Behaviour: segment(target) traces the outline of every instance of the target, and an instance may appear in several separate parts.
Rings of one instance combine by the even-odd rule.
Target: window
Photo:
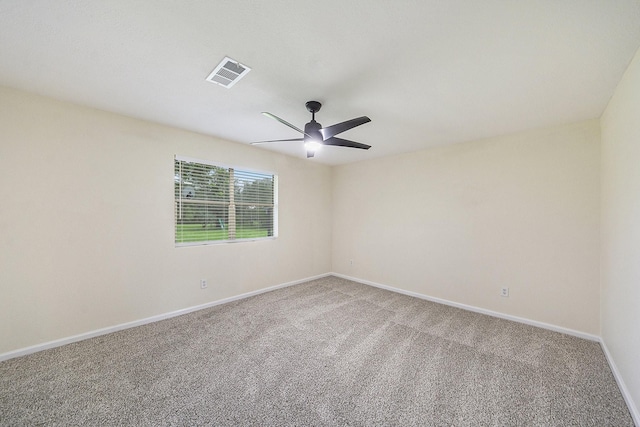
[[[277,237],[277,176],[273,174],[239,169],[176,156],[175,161],[175,241],[177,246],[269,238]]]

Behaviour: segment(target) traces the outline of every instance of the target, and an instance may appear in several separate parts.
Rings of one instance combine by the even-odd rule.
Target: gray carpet
[[[423,426],[633,426],[633,422],[598,343],[484,315],[476,314],[333,277],[328,277],[155,323],[110,334],[0,363],[0,424],[5,425],[151,425],[368,426],[374,425]]]

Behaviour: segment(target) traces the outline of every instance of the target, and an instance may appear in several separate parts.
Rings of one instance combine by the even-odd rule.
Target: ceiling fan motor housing
[[[304,130],[306,135],[304,137],[305,142],[314,141],[322,143],[323,137],[320,131],[322,125],[314,120],[306,124]]]

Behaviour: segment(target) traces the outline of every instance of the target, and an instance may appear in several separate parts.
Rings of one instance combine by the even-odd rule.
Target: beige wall
[[[634,59],[617,88],[602,118],[602,254],[601,265],[602,301],[601,305],[602,319],[602,337],[625,383],[633,402],[636,421],[640,419],[640,316],[640,50]]]
[[[426,295],[599,336],[599,122],[595,120],[568,126],[449,146],[337,167],[333,176],[333,222],[332,265],[335,272]],[[502,285],[510,288],[509,299],[498,296]]]
[[[35,96],[0,87],[0,353],[144,318],[324,273],[330,271],[331,203],[331,168],[239,144]],[[274,240],[206,246],[174,248],[173,158],[175,154],[274,172],[279,175],[279,237]],[[201,277],[209,280],[209,289],[198,288]]]

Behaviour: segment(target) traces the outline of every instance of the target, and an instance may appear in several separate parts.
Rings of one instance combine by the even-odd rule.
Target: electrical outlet
[[[500,296],[505,297],[509,297],[509,288],[507,287],[502,287],[501,290]]]
[[[350,266],[353,266],[353,259],[351,259],[349,260]]]
[[[207,280],[203,279],[200,281],[200,285],[201,289],[206,289],[208,287]]]

